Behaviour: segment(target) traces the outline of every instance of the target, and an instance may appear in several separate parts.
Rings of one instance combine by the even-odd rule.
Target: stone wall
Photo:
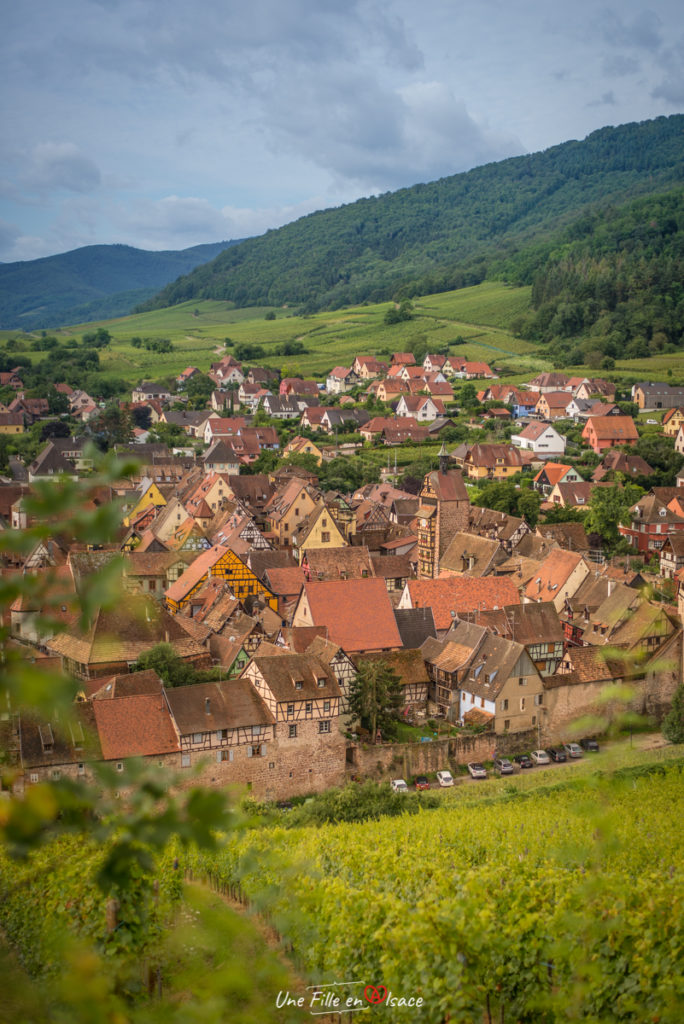
[[[468,734],[420,743],[363,745],[354,744],[347,747],[347,773],[373,778],[386,776],[409,778],[417,774],[430,773],[474,761],[492,760],[495,750],[498,755],[511,756],[537,747],[537,731],[533,730],[528,732],[496,736],[492,733]]]

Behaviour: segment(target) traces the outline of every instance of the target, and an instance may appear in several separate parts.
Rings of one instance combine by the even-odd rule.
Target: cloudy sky
[[[93,243],[123,242],[148,249],[171,249],[261,233],[310,212],[585,136],[595,128],[684,111],[684,17],[676,0],[602,2],[593,0],[232,0],[23,0],[4,9],[0,48],[3,105],[0,156],[0,261],[31,259]]]

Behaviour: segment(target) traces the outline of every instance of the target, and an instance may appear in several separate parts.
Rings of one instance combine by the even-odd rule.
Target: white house
[[[414,417],[419,423],[430,422],[446,413],[442,401],[433,399],[429,396],[411,395],[402,395],[395,410],[397,416],[403,417],[410,416]]]
[[[511,436],[511,441],[514,446],[531,451],[543,457],[555,457],[564,455],[566,444],[566,438],[555,430],[551,424],[543,422],[531,422],[518,434]]]

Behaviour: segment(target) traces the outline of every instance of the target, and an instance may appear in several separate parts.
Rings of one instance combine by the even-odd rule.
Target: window
[[[520,710],[521,712],[525,710],[526,702],[526,698],[522,697],[521,699],[520,697]]]
[[[301,680],[296,680],[295,685],[296,690],[301,690],[303,687],[303,681]]]
[[[293,717],[294,715],[294,703],[288,703],[286,709],[287,713],[287,717]]]
[[[190,767],[191,763],[191,755],[188,753],[182,753],[181,758],[181,767],[185,768]]]
[[[524,677],[520,677],[519,680],[519,686],[523,686],[527,685],[527,679]]]
[[[198,733],[194,733],[192,737],[192,742],[195,743],[201,743],[203,738],[203,733],[199,732]]]
[[[247,746],[247,757],[252,757],[265,756],[266,752],[266,744],[259,745],[253,745]]]
[[[321,542],[324,543],[329,543],[330,541],[330,536],[331,536],[329,531],[322,531],[321,536]]]
[[[504,723],[504,731],[509,731],[510,729],[510,720],[505,720]]]
[[[327,684],[327,679],[324,677],[322,677],[317,679],[317,684],[319,688],[324,688]]]
[[[500,710],[503,711],[507,711],[508,709],[508,699],[504,699],[500,701]]]
[[[38,773],[31,773],[30,776],[30,782],[33,783],[38,783],[39,779]]]
[[[313,702],[308,700],[305,704],[305,712],[307,717],[311,717],[313,713]]]
[[[331,725],[330,720],[323,720],[319,722],[319,726],[318,730],[320,734],[326,733],[330,733],[331,730],[330,725]]]
[[[78,775],[82,776],[83,775],[85,774],[85,767],[84,763],[78,763]]]
[[[542,693],[535,695],[534,702],[536,706],[539,706],[543,704],[543,693]]]
[[[123,772],[124,768],[123,762],[117,762],[116,767],[117,772]]]
[[[290,724],[289,727],[288,738],[297,738],[297,724]]]
[[[225,750],[226,749],[217,751],[217,762],[225,762],[223,761],[232,762],[233,760],[233,749]]]
[[[323,705],[324,714],[325,713],[329,713],[330,711],[330,701],[325,701]]]

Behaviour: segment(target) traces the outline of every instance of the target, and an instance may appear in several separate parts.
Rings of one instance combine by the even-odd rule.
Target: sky
[[[174,249],[259,234],[312,212],[586,136],[598,128],[684,111],[684,14],[678,0],[601,2],[586,0],[242,0],[23,0],[4,8],[0,48],[0,261],[28,260],[96,243],[124,243],[147,249]]]

